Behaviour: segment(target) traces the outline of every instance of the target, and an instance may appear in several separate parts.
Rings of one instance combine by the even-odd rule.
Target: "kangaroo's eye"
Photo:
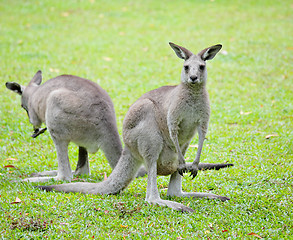
[[[199,68],[202,72],[205,68],[205,65],[200,65]]]
[[[187,65],[185,65],[184,68],[185,71],[188,71],[189,70],[189,66]]]

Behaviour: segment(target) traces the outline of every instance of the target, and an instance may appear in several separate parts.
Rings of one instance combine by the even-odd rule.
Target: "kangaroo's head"
[[[32,79],[26,87],[19,84],[15,82],[6,82],[6,87],[10,90],[20,95],[21,95],[21,107],[25,109],[28,115],[30,122],[34,127],[35,129],[39,127],[41,124],[41,120],[40,120],[35,112],[32,101],[30,101],[31,97],[41,83],[42,81],[42,72],[39,70]]]
[[[205,49],[201,51],[197,54],[196,55],[187,49],[170,42],[171,43],[169,43],[171,47],[175,52],[178,57],[185,60],[184,62],[182,71],[181,76],[181,81],[186,84],[197,85],[204,85],[206,84],[207,74],[206,65],[206,61],[209,60],[213,59],[218,52],[219,52],[223,45],[219,44],[215,45]]]

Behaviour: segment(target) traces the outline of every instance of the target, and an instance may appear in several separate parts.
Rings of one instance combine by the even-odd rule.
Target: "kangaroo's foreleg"
[[[191,165],[186,166],[186,172],[190,172],[193,179],[197,174],[199,169],[198,168],[200,160],[201,153],[202,151],[203,145],[205,138],[207,130],[207,126],[199,126],[198,129],[198,134],[199,138],[198,143],[198,147],[195,159]],[[179,169],[178,170],[179,172]],[[180,172],[179,173],[180,175]]]
[[[184,173],[187,171],[186,164],[184,157],[184,154],[183,154],[179,144],[178,137],[178,132],[177,128],[179,128],[174,124],[169,124],[169,133],[172,140],[174,144],[176,151],[178,155],[178,160],[179,164],[178,169],[179,174],[183,176],[183,172]],[[186,149],[187,148],[185,148],[184,153]]]

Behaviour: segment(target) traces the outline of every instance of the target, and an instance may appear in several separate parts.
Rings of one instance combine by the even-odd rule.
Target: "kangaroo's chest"
[[[191,139],[195,134],[196,131],[199,126],[203,125],[207,126],[209,121],[210,111],[209,103],[207,101],[201,100],[203,101],[193,101],[189,103],[188,102],[183,105],[185,106],[180,109],[178,114],[179,118],[178,123],[178,138],[180,143],[184,143],[191,140]]]

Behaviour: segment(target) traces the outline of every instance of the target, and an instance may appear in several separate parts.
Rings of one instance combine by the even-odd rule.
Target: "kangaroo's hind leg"
[[[169,185],[168,184],[167,196],[187,197],[204,198],[217,199],[221,199],[219,200],[224,201],[229,200],[229,198],[227,197],[222,196],[210,193],[194,192],[183,192],[182,189],[182,176],[176,171],[171,175]]]
[[[74,175],[81,175],[85,174],[89,175],[90,173],[89,163],[88,158],[88,153],[85,147],[79,147],[78,163],[77,164],[76,169],[74,173]]]
[[[76,170],[71,174],[76,175],[90,174],[90,171],[88,159],[88,153],[86,149],[82,147],[79,147],[78,164],[77,162]],[[53,177],[57,176],[58,172],[58,170],[52,170],[50,171],[46,171],[34,173],[33,172],[30,176],[30,178],[35,177]]]
[[[50,171],[44,172],[52,175],[50,176],[44,176],[30,177],[22,180],[22,181],[29,182],[43,182],[48,181],[52,179],[56,180],[60,180],[71,181],[72,177],[72,173],[69,161],[68,154],[68,148],[69,142],[67,141],[61,140],[55,139],[57,138],[52,137],[53,140],[57,151],[58,164],[57,177],[56,175],[56,171]]]

